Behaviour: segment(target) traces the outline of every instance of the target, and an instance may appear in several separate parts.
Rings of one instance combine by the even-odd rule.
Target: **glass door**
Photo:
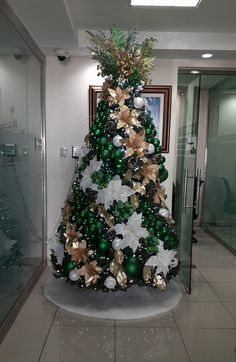
[[[45,171],[44,124],[43,109],[44,99],[43,72],[45,65],[45,57],[27,33],[5,1],[0,1],[0,341],[8,329],[25,296],[44,267],[45,215]]]
[[[214,78],[214,82],[209,80],[214,76],[209,75],[205,78],[211,85],[208,90],[209,97],[208,106],[208,124],[207,147],[207,157],[204,195],[203,204],[202,225],[206,231],[223,243],[228,249],[235,253],[236,249],[236,152],[236,79],[236,75],[229,75],[222,77]]]
[[[200,82],[200,76],[189,74],[179,74],[178,81],[179,118],[179,122],[177,152],[176,192],[175,193],[175,213],[176,229],[180,243],[179,249],[180,267],[180,276],[187,292],[191,293],[191,272],[192,250],[192,226],[194,202],[197,179],[195,176],[196,154],[198,119]]]

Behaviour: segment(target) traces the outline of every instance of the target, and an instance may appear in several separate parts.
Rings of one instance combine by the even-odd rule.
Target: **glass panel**
[[[208,231],[212,233],[221,240],[229,247],[236,251],[235,235],[236,227],[236,133],[236,76],[226,76],[217,84],[209,90],[209,117],[208,140],[208,145],[204,202],[204,225]]]
[[[196,152],[196,140],[198,120],[199,79],[199,76],[180,74],[178,81],[179,116],[179,130],[178,137],[177,160],[176,191],[176,200],[175,211],[176,227],[180,243],[179,250],[181,265],[180,275],[182,279],[187,291],[191,292],[191,265],[192,243],[192,228],[193,206],[195,172]]]
[[[38,267],[42,262],[42,206],[42,154],[40,145],[42,124],[41,101],[41,66],[37,59],[31,54],[20,37],[13,28],[0,13],[0,326],[13,306]],[[39,140],[36,148],[35,139]]]

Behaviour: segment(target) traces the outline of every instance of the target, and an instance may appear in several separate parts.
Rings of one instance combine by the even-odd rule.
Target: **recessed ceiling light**
[[[213,54],[209,53],[205,53],[201,55],[201,57],[207,59],[213,57]]]
[[[198,74],[201,73],[197,70],[191,70],[190,73],[193,74]]]
[[[131,0],[131,5],[134,6],[153,6],[172,7],[196,7],[200,4],[201,0]]]

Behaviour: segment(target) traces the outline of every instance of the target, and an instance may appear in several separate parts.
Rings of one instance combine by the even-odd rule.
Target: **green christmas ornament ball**
[[[153,144],[158,147],[160,144],[160,143],[159,139],[155,138],[153,141]]]
[[[164,168],[161,172],[159,176],[159,178],[161,183],[165,181],[168,177],[168,172],[166,168]]]
[[[134,277],[138,275],[140,272],[140,267],[141,269],[140,263],[136,257],[129,257],[124,263],[124,267],[127,273],[130,277]]]
[[[99,144],[102,145],[106,145],[108,141],[106,137],[101,137],[99,140]]]
[[[104,238],[103,238],[99,240],[98,246],[100,251],[107,251],[109,249],[110,245],[110,244],[109,240],[108,240]]]
[[[110,157],[110,153],[109,150],[105,149],[103,149],[101,153],[101,155],[102,159],[106,160]]]
[[[73,268],[74,270],[74,264],[71,260],[71,259],[70,255],[67,255],[64,259],[62,265],[62,266],[65,271],[65,272],[69,274],[69,273]]]

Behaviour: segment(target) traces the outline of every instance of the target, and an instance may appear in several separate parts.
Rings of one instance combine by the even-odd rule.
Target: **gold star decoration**
[[[124,128],[125,128],[126,131],[128,135],[129,134],[133,127],[133,126],[140,127],[142,126],[137,118],[139,116],[140,112],[141,111],[135,110],[130,111],[130,109],[125,105],[124,105],[120,107],[120,111],[116,111],[111,114],[111,118],[115,119],[117,122],[117,129]]]
[[[145,186],[151,179],[154,182],[156,182],[157,174],[159,167],[157,164],[155,164],[148,162],[141,167],[140,172],[139,172],[142,177],[144,177],[142,184]]]
[[[154,196],[154,201],[153,199],[154,203],[155,203],[163,205],[165,204],[165,199],[166,201],[167,195],[165,193],[165,189],[162,185],[157,191]]]
[[[143,158],[145,154],[145,150],[147,150],[149,145],[150,144],[144,141],[145,137],[145,129],[143,129],[138,133],[137,134],[134,130],[130,130],[129,137],[119,141],[126,146],[125,158],[129,157],[135,153],[140,157]]]
[[[96,284],[97,281],[100,277],[99,273],[101,273],[102,269],[102,268],[97,265],[97,261],[96,260],[89,263],[90,264],[85,264],[82,268],[78,269],[78,272],[80,276],[84,276],[85,280],[86,287],[87,287],[91,284]]]
[[[70,246],[69,246],[66,248],[69,255],[71,255],[71,260],[75,262],[80,262],[85,263],[87,260],[89,256],[93,254],[93,251],[88,249],[87,246],[86,241],[82,240],[81,242],[74,243],[72,247]]]
[[[124,105],[126,99],[130,98],[130,88],[127,88],[123,90],[118,86],[115,90],[111,88],[108,89],[109,94],[108,101],[109,99],[109,104],[110,106],[114,104],[118,104],[120,107]]]

